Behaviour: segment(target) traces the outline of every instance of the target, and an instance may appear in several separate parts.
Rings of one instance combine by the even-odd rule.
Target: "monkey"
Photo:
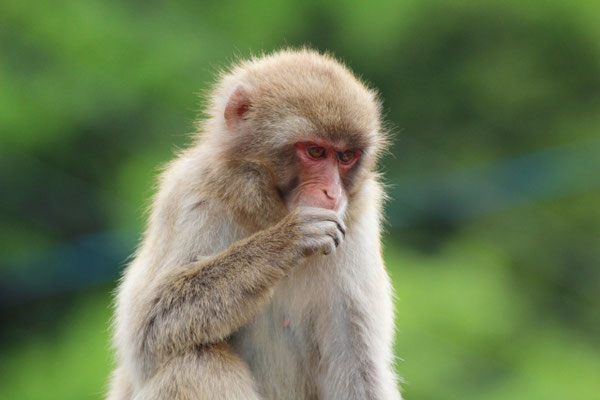
[[[109,400],[315,399],[401,399],[392,350],[394,332],[392,286],[383,261],[381,244],[382,204],[385,195],[376,164],[389,139],[381,119],[381,102],[377,94],[330,54],[303,48],[282,50],[240,61],[221,74],[209,95],[204,118],[200,118],[193,141],[161,173],[143,239],[131,263],[126,268],[116,293],[113,341],[117,358],[107,394]]]

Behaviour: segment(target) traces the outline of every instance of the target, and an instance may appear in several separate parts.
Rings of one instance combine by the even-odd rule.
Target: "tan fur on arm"
[[[287,270],[300,255],[295,244],[299,238],[299,232],[296,214],[292,214],[276,225],[253,235],[232,245],[229,249],[208,259],[173,270],[167,277],[162,279],[154,291],[151,303],[148,307],[139,342],[145,358],[153,360],[152,364],[193,345],[216,343],[221,341],[248,321],[251,316],[268,300],[271,287],[279,280],[284,277]]]

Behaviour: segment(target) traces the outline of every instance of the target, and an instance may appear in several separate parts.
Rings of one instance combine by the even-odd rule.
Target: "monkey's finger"
[[[341,221],[336,221],[337,227],[343,236],[344,238],[346,235],[346,228],[343,222]]]
[[[335,223],[330,221],[314,221],[299,227],[302,233],[311,236],[319,236],[323,234],[332,235],[337,229]]]
[[[331,210],[320,210],[322,211],[319,216],[314,216],[319,218],[316,219],[332,222],[336,224],[337,228],[342,234],[345,238],[346,232],[346,227],[344,223],[339,217],[336,213]]]
[[[327,230],[327,235],[332,239],[335,246],[337,248],[341,242],[342,242],[344,237],[343,238],[342,232],[338,229],[334,228],[328,231]]]
[[[323,250],[323,255],[328,255],[335,251],[336,247],[334,238],[328,237],[326,243],[326,244]]]
[[[336,212],[332,210],[322,208],[312,207],[302,207],[299,213],[305,215],[307,220],[312,221],[328,221],[336,223],[340,222]]]
[[[345,235],[340,230],[336,230],[334,233],[335,234],[334,241],[337,248],[341,243],[345,237]]]

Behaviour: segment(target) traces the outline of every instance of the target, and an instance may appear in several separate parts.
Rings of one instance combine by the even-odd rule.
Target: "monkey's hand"
[[[297,242],[299,253],[303,256],[309,256],[315,254],[322,254],[326,255],[332,253],[342,242],[346,233],[346,228],[342,220],[335,211],[321,208],[309,207],[300,207],[291,215],[293,221],[299,233],[299,239]]]

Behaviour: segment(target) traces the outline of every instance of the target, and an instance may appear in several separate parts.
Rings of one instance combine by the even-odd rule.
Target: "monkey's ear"
[[[235,89],[229,98],[224,112],[224,116],[227,128],[231,130],[237,128],[240,122],[245,119],[246,115],[250,109],[251,105],[250,98],[246,89],[241,83]]]

